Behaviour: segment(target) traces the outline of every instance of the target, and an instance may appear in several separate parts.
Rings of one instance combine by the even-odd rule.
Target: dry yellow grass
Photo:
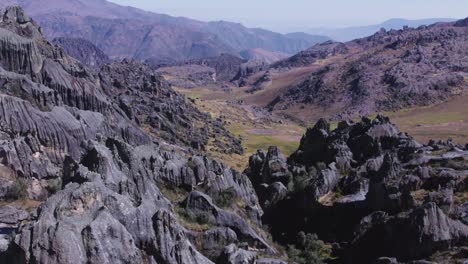
[[[462,144],[468,143],[468,96],[457,96],[443,103],[431,106],[409,109],[391,113],[386,113],[391,119],[400,129],[402,131],[408,133],[424,144],[430,139],[444,140],[451,138],[456,142]]]
[[[234,135],[242,138],[243,146],[245,150],[245,155],[229,154],[229,155],[217,152],[210,152],[210,155],[241,171],[247,166],[249,156],[254,153],[259,149],[266,149],[270,146],[278,146],[286,156],[290,154],[297,149],[301,137],[305,128],[292,123],[281,123],[275,122],[257,115],[250,105],[234,104],[226,101],[235,99],[246,93],[241,91],[229,92],[215,91],[210,94],[210,89],[206,88],[197,88],[195,89],[176,89],[188,97],[195,99],[194,104],[200,111],[207,112],[214,118],[221,118],[226,121],[226,128]]]

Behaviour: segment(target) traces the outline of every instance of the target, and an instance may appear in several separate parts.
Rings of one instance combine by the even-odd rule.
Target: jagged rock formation
[[[96,75],[63,52],[61,48],[51,45],[42,38],[40,28],[18,7],[8,7],[0,16],[0,198],[7,201],[20,200],[44,202],[38,207],[25,211],[9,206],[0,208],[0,263],[213,263],[227,248],[220,246],[225,236],[226,246],[248,242],[251,248],[245,248],[243,253],[257,258],[255,251],[259,250],[273,257],[277,253],[260,230],[262,211],[251,183],[245,176],[195,150],[214,133],[222,138],[224,127],[197,111],[146,66],[133,61],[122,61],[106,66]],[[181,213],[184,209],[171,194],[176,190],[189,200],[196,192],[208,199],[216,210],[219,226],[211,225],[202,230],[192,227],[197,221]],[[224,141],[230,146],[225,151],[235,150],[235,142]],[[206,131],[196,126],[195,122],[203,122]],[[216,253],[202,255],[211,249]],[[177,142],[179,146],[171,145],[168,141]],[[221,204],[230,210],[220,209]]]
[[[265,71],[269,69],[269,65],[266,63],[262,61],[256,60],[251,60],[249,61],[241,64],[239,68],[237,74],[230,80],[234,83],[236,83],[241,87],[245,86],[247,83],[247,79],[251,76],[259,72]]]
[[[90,68],[98,69],[103,65],[111,62],[110,58],[101,50],[88,40],[80,38],[65,38],[57,38],[52,41],[52,43],[59,46],[64,50],[66,54],[76,59],[86,66]]]
[[[421,145],[409,136],[399,131],[386,117],[380,116],[373,120],[363,118],[361,122],[355,123],[343,121],[332,131],[329,123],[322,119],[314,127],[307,130],[297,151],[287,159],[273,146],[266,152],[260,151],[251,157],[246,171],[256,190],[265,213],[262,219],[270,228],[274,237],[284,243],[290,243],[299,231],[317,233],[320,238],[336,245],[334,252],[340,263],[371,263],[380,257],[392,257],[404,262],[427,258],[438,251],[450,251],[456,246],[466,246],[468,239],[468,226],[462,222],[466,215],[466,205],[461,197],[466,195],[468,149],[448,143],[431,142],[427,145]]]
[[[372,36],[344,43],[326,43],[317,45],[286,60],[277,63],[272,66],[276,68],[308,66],[314,63],[317,68],[308,79],[283,91],[279,96],[270,102],[269,107],[274,110],[284,110],[301,104],[312,105],[318,107],[336,109],[332,114],[336,118],[344,118],[368,115],[378,111],[391,111],[413,106],[422,106],[441,102],[452,96],[467,93],[467,84],[464,77],[467,73],[467,58],[468,28],[461,22],[436,24],[431,26],[423,26],[416,29],[406,28],[401,30],[381,31]]]
[[[285,263],[275,258],[283,257],[262,227],[267,224],[277,242],[289,245],[297,238],[295,252],[314,259],[342,263],[397,263],[429,258],[435,252],[451,255],[450,259],[463,259],[463,249],[468,241],[466,193],[468,185],[468,149],[449,142],[433,142],[423,145],[401,132],[383,115],[372,120],[364,118],[358,123],[341,121],[334,131],[324,119],[307,130],[297,151],[286,159],[276,147],[255,153],[250,159],[244,175],[198,151],[212,141],[217,142],[220,151],[235,152],[239,143],[215,120],[198,111],[168,86],[167,82],[146,65],[130,60],[112,63],[96,74],[42,38],[40,27],[18,7],[10,7],[0,13],[0,198],[7,201],[42,202],[39,207],[18,208],[18,203],[0,207],[0,263],[194,263]],[[317,248],[312,232],[332,246]],[[332,252],[330,257],[314,255],[315,251]]]

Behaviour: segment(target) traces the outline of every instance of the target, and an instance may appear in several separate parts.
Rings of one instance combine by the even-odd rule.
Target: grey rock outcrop
[[[24,220],[28,219],[29,215],[27,212],[21,209],[17,208],[13,206],[7,205],[8,206],[4,206],[0,207],[0,223],[7,224],[17,224]]]
[[[222,263],[233,264],[252,264],[256,263],[256,253],[247,251],[246,250],[237,248],[236,245],[232,244],[228,246],[225,249],[221,258]]]
[[[196,192],[191,192],[183,203],[183,205],[188,212],[198,217],[202,216],[207,218],[207,221],[215,224],[216,226],[227,227],[234,230],[239,241],[247,243],[252,247],[266,250],[270,253],[275,253],[274,249],[268,245],[264,238],[263,238],[241,217],[231,212],[222,209],[216,206],[208,195],[194,191]]]

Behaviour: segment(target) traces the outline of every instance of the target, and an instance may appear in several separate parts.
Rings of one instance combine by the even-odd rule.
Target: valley
[[[289,264],[460,264],[468,261],[468,18],[414,27],[400,26],[401,20],[392,20],[398,29],[375,30],[371,24],[362,38],[337,43],[325,36],[302,33],[279,33],[225,21],[208,22],[150,12],[101,0],[9,0],[0,2],[0,263],[23,264]]]

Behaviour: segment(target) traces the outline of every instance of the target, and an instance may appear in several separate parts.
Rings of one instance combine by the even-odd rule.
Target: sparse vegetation
[[[182,201],[187,197],[188,193],[186,190],[180,188],[169,186],[167,186],[163,184],[158,184],[158,187],[162,194],[173,203],[178,203]]]
[[[289,245],[287,252],[290,262],[300,264],[319,264],[324,263],[324,260],[330,258],[331,250],[330,246],[325,245],[325,243],[318,239],[317,235],[313,234],[305,234],[304,232],[300,232],[297,237],[296,245]]]
[[[232,207],[232,206],[238,197],[237,198],[237,193],[234,188],[229,188],[229,189],[221,191],[215,195],[214,195],[213,199],[216,205],[222,208],[228,208]]]
[[[51,193],[53,194],[62,189],[62,179],[60,178],[53,178],[55,179],[51,179],[47,180],[47,190]]]
[[[22,178],[17,178],[15,183],[14,188],[12,191],[11,197],[18,200],[24,200],[28,199],[28,187],[27,180]]]
[[[212,219],[211,221],[210,216],[203,212],[202,212],[195,214],[189,211],[184,208],[177,206],[176,205],[175,211],[181,224],[186,228],[190,230],[197,231],[205,231],[211,229],[213,226]]]

